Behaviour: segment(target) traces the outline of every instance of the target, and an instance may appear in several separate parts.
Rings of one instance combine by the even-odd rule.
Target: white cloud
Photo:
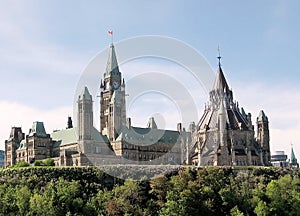
[[[291,147],[290,144],[293,143],[296,156],[300,161],[300,111],[299,113],[300,105],[300,90],[285,83],[280,83],[275,84],[266,82],[268,81],[251,83],[246,81],[235,81],[232,86],[235,100],[239,102],[240,107],[244,107],[246,112],[251,112],[253,124],[256,124],[256,118],[258,115],[260,110],[264,110],[269,119],[270,137],[270,143],[271,151],[273,152],[277,150],[284,150],[289,156]]]

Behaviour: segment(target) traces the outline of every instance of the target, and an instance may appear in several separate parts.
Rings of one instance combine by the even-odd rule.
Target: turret
[[[89,92],[87,87],[84,87],[83,91],[81,93],[78,97],[78,102],[77,100],[78,106],[78,139],[81,140],[90,140],[92,139],[93,119],[93,103],[91,94]]]
[[[256,139],[259,145],[260,145],[261,151],[262,156],[261,156],[263,161],[262,162],[263,165],[269,165],[270,163],[270,153],[269,140],[270,142],[269,135],[269,125],[268,118],[265,114],[263,110],[261,110],[258,117],[257,118],[257,139]]]

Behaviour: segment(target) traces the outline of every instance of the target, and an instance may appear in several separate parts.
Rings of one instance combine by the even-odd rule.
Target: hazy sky
[[[0,80],[0,149],[4,149],[4,140],[8,138],[11,126],[21,126],[26,134],[33,121],[44,121],[48,133],[66,127],[67,115],[73,115],[73,102],[77,84],[83,70],[95,55],[108,47],[110,40],[107,30],[113,30],[115,43],[133,37],[145,35],[160,35],[175,38],[188,44],[202,54],[215,72],[217,64],[217,48],[220,44],[221,50],[223,70],[229,84],[233,89],[234,97],[253,117],[252,122],[263,108],[270,121],[272,151],[284,149],[289,156],[291,143],[294,144],[295,152],[300,161],[300,96],[298,63],[300,55],[299,1],[277,1],[273,0],[257,1],[198,1],[155,0],[151,1],[49,1],[28,1],[0,0],[0,71],[2,76]],[[169,121],[168,112],[159,106],[159,99],[149,112],[139,112],[138,105],[144,101],[137,100],[135,109],[130,112],[133,122],[139,125],[143,120],[146,125],[148,115],[154,112],[167,115],[163,118],[177,127],[171,113]],[[138,73],[138,64],[143,64],[143,70],[165,70],[165,63],[151,61],[133,62],[121,68],[125,78],[130,77],[130,73]],[[203,111],[203,104],[196,102],[200,115]],[[168,103],[161,97],[161,104]],[[99,79],[103,77],[99,72]]]

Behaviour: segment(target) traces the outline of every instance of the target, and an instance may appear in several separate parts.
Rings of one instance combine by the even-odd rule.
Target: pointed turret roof
[[[291,161],[292,165],[297,165],[297,160],[294,153],[293,148],[292,146],[291,151]]]
[[[147,124],[147,128],[157,129],[157,125],[154,119],[154,117],[150,117],[148,123]]]
[[[219,65],[217,75],[215,80],[213,90],[219,90],[221,92],[225,92],[225,93],[229,92],[229,87],[226,80],[220,64]]]
[[[115,49],[113,44],[111,44],[109,48],[109,57],[107,63],[106,69],[105,76],[106,77],[110,76],[113,71],[119,72],[118,64],[116,54]]]
[[[263,110],[262,109],[259,113],[259,115],[257,119],[259,121],[268,121],[268,119]]]
[[[88,87],[87,89],[86,85],[79,96],[79,99],[83,99],[92,100],[92,97],[90,93],[89,92]]]

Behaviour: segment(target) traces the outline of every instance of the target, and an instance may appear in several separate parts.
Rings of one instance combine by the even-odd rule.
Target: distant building
[[[0,151],[0,167],[3,167],[5,164],[5,151],[1,150]]]
[[[283,152],[285,151],[275,151],[275,153],[271,155],[271,162],[274,167],[287,167],[289,166],[289,162],[287,160],[287,155]]]
[[[294,151],[292,146],[291,151],[290,166],[293,167],[294,167],[298,168],[299,166],[299,165],[295,156]]]

